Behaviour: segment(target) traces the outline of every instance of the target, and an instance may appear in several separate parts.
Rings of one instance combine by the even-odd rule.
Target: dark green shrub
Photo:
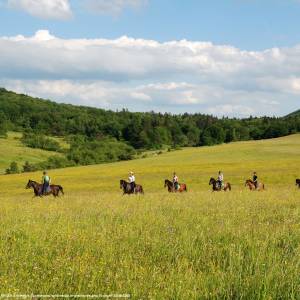
[[[37,148],[50,151],[62,151],[62,150],[58,142],[50,138],[48,138],[42,135],[40,135],[29,133],[24,133],[22,138],[21,141],[22,143],[28,147],[35,148]]]
[[[6,174],[15,174],[20,173],[20,172],[17,162],[13,161],[15,162],[11,162],[10,166],[7,170],[6,168]]]
[[[26,172],[33,172],[38,170],[38,167],[36,165],[32,164],[30,164],[27,160],[23,166],[23,170],[24,174]]]

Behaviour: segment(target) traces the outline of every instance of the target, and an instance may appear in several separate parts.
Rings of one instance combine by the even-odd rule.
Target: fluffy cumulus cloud
[[[44,19],[58,19],[63,20],[68,19],[72,16],[72,12],[70,6],[69,0],[8,0],[7,3],[9,8],[15,9],[22,10],[30,14],[30,15]]]
[[[120,109],[126,107],[133,110],[149,110],[173,112],[202,112],[221,116],[225,115],[242,117],[252,115],[282,115],[299,107],[300,89],[300,46],[280,49],[276,48],[263,51],[244,51],[228,45],[217,45],[207,42],[174,41],[162,43],[155,41],[129,38],[125,36],[114,40],[100,39],[61,39],[52,35],[46,30],[41,30],[31,37],[18,36],[0,38],[0,85],[21,92],[65,102],[95,106],[113,109]]]
[[[116,15],[120,14],[122,10],[128,7],[133,8],[138,8],[146,4],[148,0],[112,0],[106,1],[108,0],[85,0],[85,5],[88,9],[89,10],[95,13],[105,14]]]

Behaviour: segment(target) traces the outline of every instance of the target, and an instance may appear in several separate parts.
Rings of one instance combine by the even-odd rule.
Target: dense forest
[[[29,146],[45,148],[50,147],[54,149],[58,146],[44,139],[41,135],[56,136],[62,136],[70,140],[71,147],[66,156],[74,164],[83,164],[98,163],[104,161],[112,161],[131,158],[135,150],[159,149],[163,147],[177,148],[175,147],[213,145],[235,141],[264,139],[278,137],[294,133],[300,132],[300,111],[296,112],[284,117],[251,117],[244,119],[217,118],[213,116],[198,113],[174,115],[168,113],[140,112],[130,112],[126,110],[118,111],[107,111],[102,109],[65,104],[61,104],[8,91],[0,88],[0,136],[4,136],[8,130],[20,131],[24,133],[23,142]],[[97,148],[101,154],[101,158],[97,157]]]

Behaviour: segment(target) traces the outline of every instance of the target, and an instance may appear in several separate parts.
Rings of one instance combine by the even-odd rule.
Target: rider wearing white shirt
[[[133,194],[134,193],[135,185],[135,177],[133,172],[130,172],[128,179],[131,186],[131,190]]]
[[[224,177],[222,172],[220,171],[219,170],[218,176],[218,180],[217,181],[220,188],[222,188]]]
[[[179,183],[178,182],[178,177],[174,171],[173,176],[173,185],[175,190],[178,190]]]

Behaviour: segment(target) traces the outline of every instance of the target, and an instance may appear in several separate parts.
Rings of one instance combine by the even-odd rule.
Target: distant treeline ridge
[[[279,137],[300,131],[300,113],[295,113],[283,118],[267,117],[240,119],[218,118],[200,113],[175,115],[150,112],[144,113],[134,113],[124,110],[117,112],[94,108],[62,104],[34,98],[0,89],[0,127],[2,134],[7,130],[28,131],[34,131],[42,134],[59,136],[82,135],[94,139],[100,139],[104,137],[112,137],[119,141],[123,141],[138,149],[158,149],[164,145],[179,146],[195,146],[212,145],[227,142],[243,140],[252,140]]]

